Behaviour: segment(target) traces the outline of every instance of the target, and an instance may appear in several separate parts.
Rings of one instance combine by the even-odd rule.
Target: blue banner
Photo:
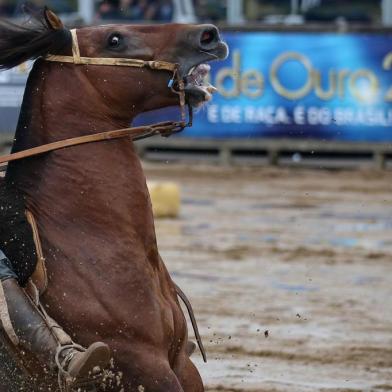
[[[184,136],[222,138],[234,137],[303,138],[360,141],[392,141],[392,36],[387,34],[365,34],[249,32],[235,32],[223,34],[231,52],[227,61],[212,64],[211,81],[219,90],[214,99],[196,114],[194,127],[185,131]]]
[[[342,34],[332,33],[228,32],[223,35],[230,48],[230,56],[225,61],[212,63],[211,81],[219,90],[212,101],[196,112],[193,128],[186,130],[181,136],[217,138],[309,138],[325,140],[370,141],[392,141],[392,36],[388,34],[352,33]],[[25,81],[29,66],[24,65],[10,71],[0,72],[0,132],[14,132]],[[143,116],[143,122],[153,122],[178,116],[176,112],[170,109],[158,114],[154,112]]]

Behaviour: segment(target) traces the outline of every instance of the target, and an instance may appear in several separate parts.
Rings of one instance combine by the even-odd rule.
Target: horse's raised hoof
[[[66,362],[68,362],[65,369],[68,374],[75,380],[90,378],[95,372],[96,368],[102,370],[108,367],[111,359],[111,353],[109,347],[105,344],[101,342],[95,342],[86,351],[82,352],[74,350],[67,354]]]

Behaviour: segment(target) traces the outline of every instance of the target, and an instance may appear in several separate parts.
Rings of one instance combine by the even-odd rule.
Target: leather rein
[[[130,67],[142,68],[146,67],[152,70],[160,70],[172,72],[172,76],[169,81],[168,86],[173,92],[179,96],[179,104],[181,111],[181,117],[180,121],[170,121],[137,127],[132,127],[92,134],[63,140],[35,147],[0,157],[0,171],[4,171],[8,162],[14,161],[69,147],[89,143],[113,139],[129,137],[134,141],[157,135],[167,137],[175,133],[181,132],[184,128],[192,126],[193,116],[192,108],[188,104],[189,118],[187,122],[186,115],[185,86],[183,81],[179,74],[179,64],[162,61],[147,61],[138,59],[120,58],[102,58],[84,57],[80,55],[80,51],[76,29],[70,30],[72,37],[72,56],[54,55],[47,55],[44,60],[53,62],[68,63],[79,65],[125,66]]]

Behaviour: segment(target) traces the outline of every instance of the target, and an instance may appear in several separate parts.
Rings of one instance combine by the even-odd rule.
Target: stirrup
[[[59,346],[56,351],[55,358],[55,362],[58,369],[58,384],[61,392],[70,392],[74,385],[74,379],[71,375],[66,369],[73,358],[75,354],[75,351],[84,352],[87,350],[83,347],[76,344],[71,344],[67,345]],[[66,350],[70,350],[70,351],[62,361],[60,357]]]
[[[69,364],[73,358],[75,354],[75,351],[84,352],[87,350],[83,347],[79,345],[75,344],[71,344],[69,345],[59,346],[56,351],[55,358],[55,362],[57,366],[58,370],[59,373],[63,376],[71,378],[72,377],[69,372],[65,369]],[[62,361],[61,362],[60,357],[63,353],[63,352],[67,350],[71,350],[69,354],[68,353]]]
[[[77,344],[76,343],[60,346],[57,349],[55,357],[55,362],[58,368],[58,384],[61,392],[70,392],[74,390],[79,390],[84,387],[94,388],[98,384],[102,382],[103,376],[104,374],[102,370],[96,372],[92,371],[87,377],[79,377],[75,378],[70,372],[68,367],[77,352],[84,353],[89,350]],[[65,354],[63,360],[61,357],[67,349],[71,351]]]

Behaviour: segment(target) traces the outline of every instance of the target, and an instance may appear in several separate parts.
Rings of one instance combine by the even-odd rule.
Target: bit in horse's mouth
[[[188,73],[184,78],[185,84],[185,89],[187,96],[188,101],[190,105],[197,107],[208,101],[212,100],[212,94],[218,90],[207,81],[208,74],[211,68],[210,65],[203,63],[192,67]]]

